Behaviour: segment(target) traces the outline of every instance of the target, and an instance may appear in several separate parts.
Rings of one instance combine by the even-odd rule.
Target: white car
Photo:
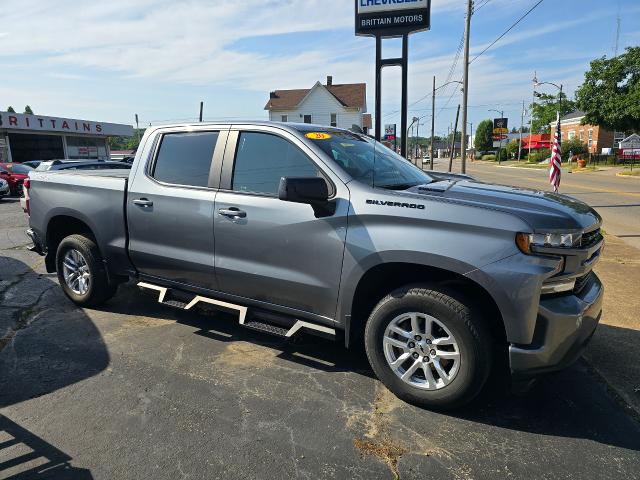
[[[10,191],[8,182],[5,180],[0,178],[0,199],[4,197],[9,195]]]

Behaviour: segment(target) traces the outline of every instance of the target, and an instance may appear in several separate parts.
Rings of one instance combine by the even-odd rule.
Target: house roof
[[[585,116],[585,112],[577,110],[576,110],[561,117],[561,121],[577,119],[581,118]]]
[[[366,83],[322,85],[318,83],[313,87],[309,89],[277,90],[270,93],[270,98],[265,107],[265,110],[284,110],[296,108],[315,86],[320,85],[327,89],[342,105],[348,108],[363,108],[366,104]]]

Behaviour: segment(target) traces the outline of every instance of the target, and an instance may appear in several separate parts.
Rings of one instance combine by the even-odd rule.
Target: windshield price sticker
[[[323,140],[330,139],[331,135],[326,133],[316,132],[311,132],[304,135],[308,138],[314,140]]]

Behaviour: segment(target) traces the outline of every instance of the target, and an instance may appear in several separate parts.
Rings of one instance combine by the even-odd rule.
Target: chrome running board
[[[200,302],[219,307],[223,309],[234,310],[238,312],[239,320],[239,324],[248,328],[269,333],[286,338],[290,338],[303,329],[315,331],[326,335],[335,336],[335,329],[306,321],[298,320],[288,329],[281,327],[257,320],[246,321],[248,309],[247,307],[199,295],[196,296],[188,303],[172,300],[165,300],[169,288],[160,286],[145,282],[139,282],[137,286],[144,289],[154,290],[158,292],[158,302],[165,305],[185,310],[190,310]]]

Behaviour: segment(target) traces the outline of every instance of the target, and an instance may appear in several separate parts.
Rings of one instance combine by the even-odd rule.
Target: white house
[[[310,123],[349,129],[355,124],[366,132],[371,128],[371,115],[367,114],[366,93],[366,83],[348,84],[333,84],[332,77],[328,75],[326,86],[318,82],[311,89],[278,90],[271,92],[269,100],[264,109],[269,111],[269,120],[274,121],[304,123]]]

